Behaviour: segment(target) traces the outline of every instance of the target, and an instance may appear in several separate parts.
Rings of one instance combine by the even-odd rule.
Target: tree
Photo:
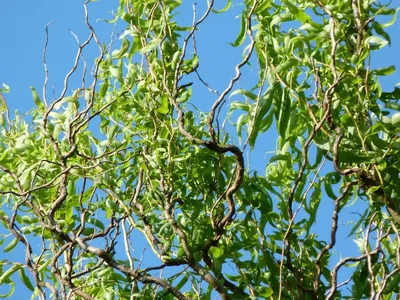
[[[41,97],[32,86],[34,106],[27,116],[10,115],[5,98],[9,88],[4,84],[1,97],[0,182],[1,205],[0,220],[8,234],[0,237],[1,251],[11,254],[22,248],[25,254],[0,261],[0,286],[8,286],[9,292],[1,296],[10,298],[18,281],[22,282],[34,297],[61,299],[209,299],[216,296],[222,299],[393,299],[400,295],[400,180],[399,176],[400,160],[400,88],[385,92],[380,85],[381,77],[394,73],[394,65],[375,70],[371,66],[371,54],[392,42],[385,29],[394,23],[397,9],[372,1],[339,0],[335,1],[303,0],[291,1],[241,0],[240,30],[230,47],[242,51],[229,82],[222,88],[215,89],[207,80],[207,57],[202,57],[195,40],[202,28],[214,15],[227,14],[231,8],[231,0],[222,8],[211,0],[201,12],[193,5],[193,24],[189,27],[179,23],[178,12],[187,9],[187,2],[173,0],[157,1],[121,0],[113,22],[125,23],[125,29],[119,36],[121,43],[102,44],[90,22],[87,1],[84,5],[89,36],[79,47],[75,64],[65,78],[64,90],[52,101],[46,96],[48,76]],[[69,79],[83,62],[82,52],[89,43],[97,45],[99,53],[90,75],[83,73],[81,86],[68,93]],[[257,151],[267,151],[263,132],[277,133],[276,150],[265,166],[265,174],[248,158]],[[342,257],[335,252],[339,237],[342,228],[360,248],[350,256]],[[351,228],[339,220],[350,211],[356,213]],[[134,251],[143,237],[149,249],[142,253]],[[330,230],[317,236],[316,221]],[[380,22],[382,15],[391,17],[387,23]],[[205,111],[197,108],[199,103],[208,107]]]

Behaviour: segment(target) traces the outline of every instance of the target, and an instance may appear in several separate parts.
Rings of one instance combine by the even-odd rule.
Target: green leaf
[[[247,18],[245,14],[243,12],[241,20],[241,25],[239,34],[234,43],[231,43],[232,46],[237,47],[239,46],[245,41],[246,37],[247,22],[246,18]]]
[[[130,58],[141,49],[142,45],[141,42],[140,37],[139,37],[135,35],[134,34],[133,39],[132,46],[129,52],[129,53],[128,57]]]
[[[383,68],[374,70],[370,73],[377,75],[378,76],[387,76],[392,74],[396,71],[396,67],[393,65]]]
[[[95,233],[95,229],[92,227],[87,227],[82,231],[82,235],[86,236],[90,236],[94,234]]]
[[[373,193],[380,189],[380,186],[374,186],[370,188],[369,188],[366,193],[368,195],[370,195],[375,194]]]
[[[326,180],[325,179],[324,184],[325,191],[328,197],[334,200],[338,199],[337,198],[337,197],[333,191],[332,186],[329,180]]]
[[[29,290],[34,291],[34,288],[29,278],[25,273],[24,268],[21,268],[18,270],[21,280],[24,284]]]
[[[161,43],[162,39],[160,38],[156,38],[149,42],[145,47],[141,48],[139,52],[142,54],[145,54],[153,50],[154,49]]]
[[[124,38],[122,42],[121,48],[118,50],[114,50],[112,53],[113,58],[121,58],[125,55],[129,48],[130,43],[128,39]]]
[[[99,96],[100,98],[104,98],[108,90],[109,86],[108,82],[106,81],[102,83],[100,87]]]
[[[282,22],[286,22],[295,20],[293,14],[289,13],[283,13],[285,14],[280,14],[275,16],[272,20],[270,24],[271,29],[274,26],[272,25],[280,24]]]
[[[8,93],[10,92],[10,88],[7,84],[3,83],[2,84],[3,88],[0,88],[0,92],[3,93]]]
[[[390,47],[391,43],[391,39],[388,33],[383,29],[382,24],[381,24],[377,22],[373,22],[372,27],[375,29],[376,33],[385,38],[386,41],[388,41]]]
[[[257,295],[257,296],[262,298],[267,299],[273,295],[274,293],[272,289],[268,287],[260,286],[259,286],[255,288]]]
[[[339,161],[343,163],[355,163],[359,164],[362,163],[369,164],[374,163],[378,163],[383,159],[380,157],[374,157],[373,155],[367,154],[361,154],[354,151],[343,150],[339,150],[338,157],[339,155]]]
[[[253,121],[249,127],[248,131],[249,137],[249,143],[251,147],[254,147],[255,142],[262,126],[262,122],[265,116],[268,112],[272,105],[274,98],[278,96],[279,92],[281,91],[281,87],[279,82],[274,82],[276,83],[272,84],[260,99],[257,105],[257,109],[252,116]]]
[[[167,114],[169,111],[169,105],[168,96],[166,95],[162,95],[161,98],[161,106],[156,110],[160,113],[163,114]]]
[[[397,291],[398,291],[400,284],[400,272],[398,272],[393,276],[392,276],[384,291],[385,296],[386,295],[392,293],[397,289]]]
[[[13,274],[21,268],[23,267],[19,264],[13,264],[8,270],[2,274],[1,273],[0,280],[0,286],[8,280],[12,275]]]
[[[392,109],[398,111],[400,111],[400,105],[397,103],[390,102],[386,102],[385,104],[385,108]]]
[[[215,13],[221,13],[225,12],[231,7],[232,1],[233,0],[228,0],[226,6],[223,8],[219,10],[215,9],[213,9],[211,10]]]
[[[157,113],[158,112],[162,114],[167,114],[169,111],[169,109],[165,107],[160,107],[157,109]]]
[[[39,111],[43,112],[45,111],[45,107],[38,94],[36,90],[33,86],[30,86],[30,87],[32,94],[33,99],[35,104],[39,110]]]
[[[178,290],[180,290],[187,282],[189,278],[189,276],[186,272],[185,274],[182,279],[181,279],[179,283],[177,283],[174,287]]]
[[[242,126],[247,123],[248,119],[246,114],[241,114],[243,115],[240,115],[237,121],[236,126],[237,133],[239,141],[239,143],[241,143],[242,133]]]
[[[349,237],[353,235],[356,231],[360,230],[360,228],[361,224],[365,221],[367,216],[369,212],[368,208],[367,211],[366,209],[361,217],[360,215],[360,217],[356,224],[355,224],[347,237]]]
[[[282,98],[281,105],[279,111],[279,116],[277,121],[278,125],[278,131],[280,135],[283,139],[285,139],[289,121],[290,119],[290,113],[291,99],[289,95],[287,94],[286,89],[283,89],[282,94]]]
[[[291,156],[288,154],[278,154],[280,155],[275,155],[270,158],[269,163],[270,163],[281,160],[288,161],[292,160],[291,159]]]
[[[213,262],[214,271],[217,277],[219,277],[221,273],[222,269],[222,265],[223,261],[217,258],[215,258],[214,257]]]
[[[43,263],[39,266],[38,271],[39,272],[40,272],[44,271],[51,262],[52,261],[50,258],[48,259]]]
[[[106,204],[107,208],[109,208],[113,210],[118,210],[118,206],[112,199],[108,198],[107,197]]]
[[[239,95],[243,95],[247,98],[249,98],[254,101],[257,101],[258,96],[253,93],[244,89],[237,89],[230,94],[229,98],[231,98],[236,95],[241,94]]]
[[[388,41],[385,40],[377,36],[371,36],[366,39],[365,38],[364,45],[366,46],[370,45],[372,46],[376,46],[377,49],[380,49],[384,47],[388,44]]]
[[[185,161],[191,157],[191,152],[188,152],[188,153],[174,157],[173,158],[172,160],[176,162],[180,162]]]
[[[10,298],[10,296],[14,293],[15,287],[15,283],[13,282],[10,283],[11,286],[10,291],[6,294],[0,294],[0,298]]]
[[[184,103],[188,101],[191,98],[192,94],[192,87],[189,87],[182,91],[180,91],[179,95],[176,99],[177,102],[180,103]]]
[[[363,254],[365,253],[365,242],[364,238],[356,238],[358,239],[353,239],[353,241],[358,247],[362,255]]]
[[[311,17],[307,14],[301,10],[291,3],[287,1],[283,1],[287,6],[290,12],[292,13],[296,20],[298,20],[303,23],[304,23],[311,20]]]
[[[298,61],[294,58],[290,58],[286,60],[285,60],[279,65],[275,68],[276,73],[280,74],[292,67],[296,65]]]
[[[210,252],[211,252],[214,258],[218,258],[222,256],[224,253],[224,251],[222,247],[214,247],[214,246],[210,248]]]
[[[182,67],[182,69],[185,74],[189,74],[196,70],[199,65],[199,59],[197,55],[195,54],[193,54],[192,58],[188,60],[185,61]]]
[[[393,114],[391,118],[391,123],[394,125],[399,125],[400,123],[400,112],[396,112],[398,113]]]
[[[393,15],[394,15],[393,17],[389,22],[382,24],[382,27],[385,28],[392,26],[396,21],[397,15],[397,13],[400,9],[400,7],[396,8],[396,9]]]
[[[98,219],[96,218],[90,218],[86,221],[89,223],[101,229],[102,230],[106,229],[105,228],[104,224]]]
[[[17,245],[18,244],[18,240],[19,239],[15,238],[3,249],[3,252],[9,252],[14,249]]]

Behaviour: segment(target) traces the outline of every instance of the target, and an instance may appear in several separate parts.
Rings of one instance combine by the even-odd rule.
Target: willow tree
[[[400,139],[400,89],[383,91],[380,79],[396,71],[394,66],[377,69],[371,68],[371,55],[392,42],[385,29],[395,22],[396,9],[376,1],[336,0],[249,0],[241,1],[240,26],[226,29],[227,34],[238,29],[230,46],[237,62],[228,68],[233,74],[227,82],[208,80],[210,72],[219,72],[206,62],[211,58],[202,54],[196,39],[207,22],[220,29],[219,18],[231,13],[231,0],[224,7],[210,0],[201,7],[176,0],[121,0],[114,21],[126,27],[115,42],[105,46],[99,39],[85,3],[86,24],[91,34],[79,45],[76,59],[57,98],[50,100],[46,93],[49,79],[46,75],[42,96],[32,87],[34,104],[28,115],[9,114],[6,102],[8,87],[2,88],[0,153],[1,247],[0,284],[10,290],[1,297],[11,297],[16,284],[39,299],[212,299],[340,299],[347,298],[393,299],[400,294],[400,177]],[[88,44],[98,45],[98,56],[93,63],[91,76],[83,74],[81,85],[70,89],[69,80],[82,63],[82,53]],[[353,239],[360,248],[347,257],[337,252],[339,245],[353,244]],[[190,27],[182,23],[181,15],[191,12],[193,20]],[[340,221],[341,215],[355,213],[351,224]],[[349,239],[339,239],[338,232],[343,227],[348,228]],[[264,165],[263,154],[253,158],[255,153],[265,153],[275,146]],[[316,234],[322,225],[327,234]],[[225,45],[211,44],[216,51]]]

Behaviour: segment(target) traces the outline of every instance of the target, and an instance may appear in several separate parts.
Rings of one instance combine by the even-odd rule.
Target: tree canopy
[[[47,34],[44,59],[46,76],[40,96],[38,87],[32,87],[32,109],[25,115],[9,112],[7,105],[8,86],[3,84],[0,101],[0,191],[1,198],[0,277],[1,297],[11,297],[16,285],[24,285],[33,298],[46,299],[265,299],[393,299],[400,295],[400,102],[400,89],[394,86],[387,90],[382,89],[381,78],[396,72],[393,65],[375,69],[371,66],[372,54],[392,43],[386,28],[394,24],[397,10],[391,5],[372,0],[244,0],[233,3],[241,8],[238,27],[229,49],[238,53],[235,64],[228,67],[232,75],[227,82],[210,82],[208,73],[215,71],[200,50],[207,39],[196,39],[205,23],[232,32],[217,20],[232,10],[232,0],[221,3],[211,0],[197,6],[190,1],[168,0],[121,0],[112,23],[123,24],[124,28],[109,45],[99,39],[90,12],[91,0],[84,3],[86,25],[91,34],[79,45],[74,65],[66,75],[61,93],[50,100],[46,58]],[[98,57],[90,64],[83,59],[83,53],[89,44],[97,45]],[[359,249],[345,257],[336,251],[336,246],[355,242]],[[70,80],[82,68],[81,85],[71,87]],[[191,12],[192,25],[183,23],[181,16]],[[257,151],[268,156],[267,163],[253,156]],[[347,224],[340,218],[351,213],[353,220]],[[221,45],[207,45],[218,51]]]

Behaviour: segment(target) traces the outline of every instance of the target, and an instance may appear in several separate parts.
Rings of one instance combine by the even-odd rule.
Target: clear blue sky
[[[1,1],[0,6],[0,34],[2,42],[0,49],[0,85],[4,82],[11,87],[11,93],[5,95],[11,111],[17,109],[22,113],[27,112],[31,107],[33,103],[29,86],[35,86],[40,94],[44,79],[42,56],[45,39],[45,25],[51,21],[56,21],[49,27],[49,43],[47,59],[50,72],[49,85],[49,91],[54,87],[57,97],[63,86],[63,80],[73,63],[77,47],[76,41],[69,31],[76,33],[81,41],[86,40],[88,33],[84,20],[83,1],[73,0],[66,1],[48,0],[38,1]],[[237,4],[232,7],[229,13],[220,15],[211,15],[210,19],[202,25],[197,35],[197,41],[201,64],[200,70],[211,84],[216,88],[222,89],[234,73],[233,66],[241,60],[241,50],[232,48],[228,43],[234,41],[239,28],[240,20],[233,18],[240,13],[241,9],[240,1],[232,1]],[[119,1],[115,0],[100,0],[89,5],[91,22],[102,42],[109,43],[113,26],[97,19],[112,19],[111,12],[117,8]],[[372,56],[372,68],[381,67],[393,64],[400,68],[399,54],[400,50],[400,20],[388,30],[392,38],[392,47],[386,47]],[[266,144],[250,156],[252,168],[257,169],[263,174],[267,161],[265,157],[266,152],[275,150],[275,141],[264,136],[261,142]],[[353,242],[349,239],[348,241],[340,240],[336,250],[342,252],[343,256],[351,254],[357,249]],[[202,109],[208,109],[214,99],[206,93],[203,99],[203,92],[196,95],[195,103]],[[183,0],[182,8],[186,11],[177,18],[190,26],[191,18],[191,1]],[[395,84],[400,82],[400,70],[393,75],[381,80],[384,89],[391,89]],[[330,231],[331,208],[327,205],[325,215],[329,220],[328,224],[325,220],[317,224],[321,233]],[[85,52],[85,58],[89,64],[97,54],[96,48],[92,47]],[[24,299],[30,294],[22,289],[17,289],[12,299]],[[243,75],[253,79],[257,74],[256,70],[246,69]],[[70,92],[79,86],[79,76],[72,81]],[[199,0],[199,16],[206,1]],[[351,220],[351,214],[347,214],[340,222],[345,222]],[[6,257],[10,260],[24,260],[20,257]],[[354,204],[348,211],[356,211],[358,206]],[[5,258],[5,253],[0,253],[0,260]],[[346,235],[344,231],[340,236],[345,239]],[[123,28],[117,26],[116,33]],[[246,77],[241,83],[246,84]],[[273,133],[268,137],[274,137]],[[5,292],[0,289],[0,293]]]

